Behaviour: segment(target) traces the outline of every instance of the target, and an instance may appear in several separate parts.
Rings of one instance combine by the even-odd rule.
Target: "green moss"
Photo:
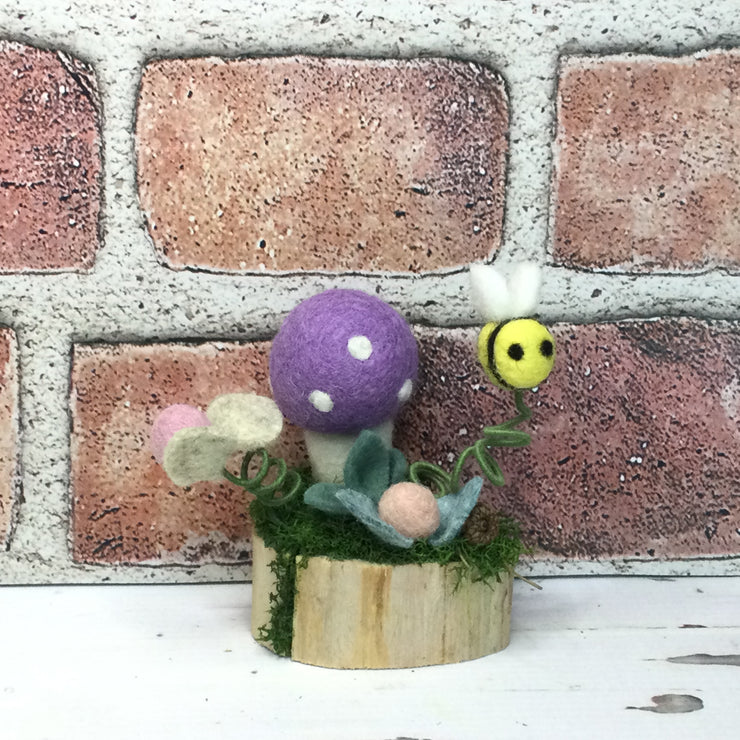
[[[521,540],[517,523],[507,518],[500,519],[498,536],[488,545],[477,545],[459,536],[442,547],[433,547],[424,541],[418,541],[409,549],[390,546],[378,539],[362,524],[350,516],[332,516],[302,504],[302,492],[283,507],[265,506],[258,498],[251,503],[250,510],[256,532],[279,556],[271,568],[277,579],[276,592],[271,595],[270,621],[259,637],[270,643],[277,654],[290,656],[296,579],[296,556],[323,556],[337,560],[362,560],[373,563],[391,565],[434,563],[441,565],[456,564],[460,580],[485,581],[491,584],[499,580],[502,573],[511,571],[525,550]]]
[[[313,482],[310,478],[310,471],[289,469],[283,460],[270,457],[266,451],[260,450],[244,457],[239,477],[225,470],[225,478],[256,496],[250,507],[256,533],[279,555],[271,567],[277,581],[276,591],[271,596],[270,623],[260,631],[260,639],[270,643],[277,654],[290,656],[296,583],[297,557],[324,556],[334,560],[357,560],[386,565],[423,564],[453,565],[459,578],[458,585],[466,580],[492,583],[499,581],[503,572],[511,572],[526,549],[521,540],[518,524],[509,518],[499,518],[497,537],[487,545],[476,544],[460,536],[443,545],[434,547],[425,541],[417,541],[409,548],[395,546],[382,541],[354,517],[326,513],[303,502],[303,495]],[[503,473],[491,453],[492,448],[526,446],[531,436],[515,428],[531,417],[531,411],[523,401],[523,390],[515,390],[514,399],[518,415],[508,421],[483,429],[483,438],[462,452],[450,473],[435,464],[420,460],[410,465],[408,476],[412,481],[427,485],[441,495],[459,493],[465,464],[471,458],[477,462],[484,476],[494,485],[504,485]],[[349,475],[354,471],[350,458],[357,453],[356,469],[363,469],[365,479],[373,443],[360,437],[348,459]],[[388,451],[387,458],[373,458],[380,468],[394,469],[389,459],[393,455],[406,462],[398,451]],[[251,463],[253,458],[260,458],[257,467]],[[250,477],[250,466],[257,469]]]
[[[270,567],[276,582],[276,591],[270,594],[270,621],[259,628],[258,635],[259,640],[271,645],[276,654],[286,657],[290,656],[292,648],[293,618],[297,569],[296,557],[290,553],[279,551],[275,559],[271,562]]]

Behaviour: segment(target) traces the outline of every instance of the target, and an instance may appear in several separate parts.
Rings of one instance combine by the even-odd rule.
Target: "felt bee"
[[[520,263],[507,280],[500,272],[490,265],[474,264],[470,266],[471,294],[474,305],[487,321],[479,334],[477,345],[479,361],[489,378],[500,387],[512,390],[533,388],[545,380],[552,370],[555,358],[555,342],[552,335],[545,326],[530,317],[536,309],[541,278],[538,266],[532,263]]]

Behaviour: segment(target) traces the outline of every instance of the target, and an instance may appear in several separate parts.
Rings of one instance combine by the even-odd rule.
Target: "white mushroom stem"
[[[338,434],[326,433],[304,430],[306,445],[314,477],[317,481],[339,483],[343,483],[344,466],[348,455],[359,434]],[[381,439],[389,448],[392,444],[392,439],[394,423],[392,419],[370,429],[381,437]]]

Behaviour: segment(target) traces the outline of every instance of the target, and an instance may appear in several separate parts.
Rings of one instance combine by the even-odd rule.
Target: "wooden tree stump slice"
[[[264,541],[255,534],[252,539],[252,594],[251,617],[251,630],[253,638],[270,649],[270,645],[259,639],[260,628],[268,624],[270,619],[270,596],[276,589],[276,579],[269,566],[276,557],[275,551],[265,546]]]
[[[492,585],[460,580],[454,565],[442,566],[434,564],[393,566],[371,564],[363,561],[339,561],[314,556],[298,567],[293,626],[292,658],[300,662],[332,668],[398,668],[458,662],[478,658],[501,650],[509,644],[512,589],[512,575],[504,573],[500,582]],[[269,575],[269,550],[262,545],[259,555],[254,555],[253,610],[252,620],[253,634],[269,617],[269,594],[257,593],[269,584],[269,578],[256,572],[259,566]]]

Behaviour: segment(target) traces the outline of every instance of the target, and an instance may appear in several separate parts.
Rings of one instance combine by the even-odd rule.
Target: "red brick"
[[[161,409],[177,401],[205,407],[219,393],[253,391],[268,395],[266,343],[233,344],[77,346],[74,352],[72,379],[73,435],[72,439],[73,547],[75,561],[108,563],[121,562],[185,563],[194,562],[235,562],[249,558],[249,524],[246,512],[247,497],[243,490],[226,484],[200,483],[187,490],[172,485],[149,451],[148,442],[152,422]],[[277,451],[294,463],[305,459],[297,430],[288,429]]]
[[[3,328],[0,332],[0,548],[8,548],[12,531],[15,510],[18,503],[17,494],[19,488],[18,449],[18,386],[15,333],[11,330]]]
[[[709,266],[740,267],[740,209],[736,206],[740,198],[740,128],[740,99],[737,94],[737,81],[740,74],[740,52],[721,51],[710,54],[679,58],[636,57],[567,59],[562,67],[558,92],[558,120],[554,220],[554,258],[558,263],[577,267],[616,268],[639,272],[660,269],[703,268]]]
[[[707,323],[685,319],[555,327],[560,352],[554,373],[537,393],[526,395],[535,415],[524,427],[534,434],[532,447],[498,453],[508,483],[502,488],[487,487],[486,494],[500,509],[520,520],[530,542],[539,548],[538,557],[591,558],[679,558],[740,554],[740,517],[736,503],[740,474],[740,385],[735,367],[740,351],[740,325],[729,323]],[[157,411],[175,401],[206,405],[217,393],[249,390],[269,394],[266,374],[269,343],[230,344],[76,347],[73,370],[73,553],[76,561],[177,563],[243,560],[249,548],[245,493],[226,484],[199,484],[187,491],[171,486],[147,449],[148,432]],[[500,422],[514,413],[511,397],[485,380],[474,357],[474,329],[418,329],[423,363],[419,386],[409,409],[399,421],[396,443],[411,458],[445,463],[476,439],[482,426]],[[294,465],[306,459],[298,430],[289,427],[278,451]]]
[[[191,266],[231,271],[320,269],[424,271],[459,265],[484,257],[497,248],[501,239],[508,112],[501,78],[479,65],[443,60],[387,61],[296,57],[240,60],[200,59],[156,61],[147,66],[142,81],[136,130],[140,197],[152,237],[166,264],[176,269]]]
[[[47,271],[91,268],[98,245],[98,217],[100,205],[100,143],[96,84],[92,70],[81,62],[65,55],[7,42],[0,42],[0,73],[4,80],[0,92],[0,196],[0,272]]]
[[[740,325],[724,323],[705,323],[689,319],[554,327],[560,350],[555,371],[536,394],[526,394],[535,416],[524,427],[535,435],[530,448],[502,451],[498,456],[508,483],[485,493],[500,509],[521,521],[530,543],[539,548],[538,557],[591,558],[682,558],[740,554],[740,382],[736,371],[740,351]],[[483,426],[500,422],[515,414],[509,393],[496,389],[484,379],[473,354],[475,330],[420,331],[423,368],[415,404],[400,422],[397,444],[413,458],[443,461],[449,470],[448,452],[458,453],[475,439]]]

